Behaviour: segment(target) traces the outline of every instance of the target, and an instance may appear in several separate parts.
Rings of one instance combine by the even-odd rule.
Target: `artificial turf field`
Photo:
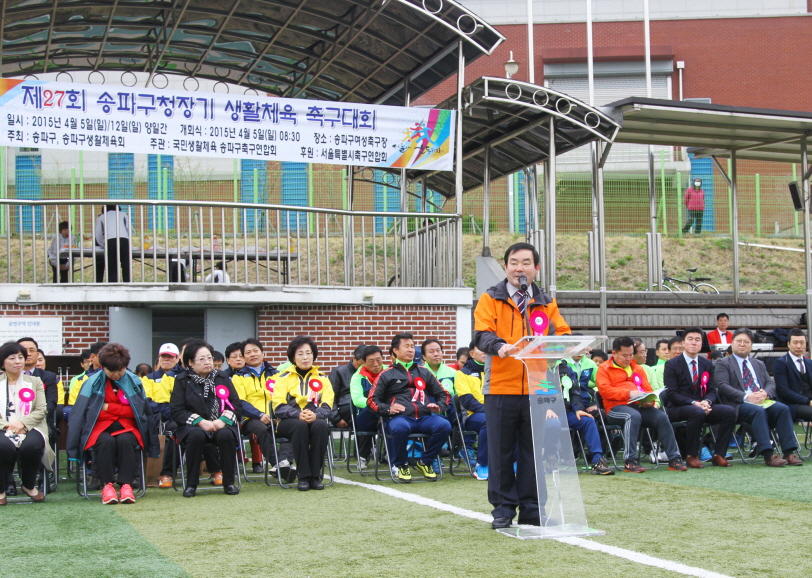
[[[486,522],[410,502],[363,487],[337,483],[323,491],[301,492],[266,486],[263,482],[245,483],[239,496],[225,496],[220,490],[184,500],[177,491],[152,489],[134,505],[102,506],[99,497],[90,502],[78,497],[72,484],[64,480],[43,504],[10,504],[0,510],[6,537],[3,541],[0,577],[183,577],[187,576],[371,577],[407,574],[425,576],[643,576],[650,578],[687,575],[553,540],[518,540],[494,532]],[[698,575],[809,577],[812,566],[809,553],[812,533],[812,467],[812,460],[801,467],[767,468],[761,463],[672,473],[664,467],[641,474],[620,473],[611,477],[581,475],[580,479],[589,525],[606,531],[606,535],[589,540],[693,567]],[[391,484],[337,470],[339,478],[398,490],[475,512],[489,513],[485,482],[447,475],[438,483]]]

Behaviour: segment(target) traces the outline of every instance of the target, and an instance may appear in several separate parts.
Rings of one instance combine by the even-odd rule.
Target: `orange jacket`
[[[627,405],[631,389],[637,389],[636,385],[627,374],[625,370],[614,366],[613,357],[599,366],[596,379],[598,391],[603,401],[604,410],[608,413],[615,405]],[[642,389],[647,392],[653,391],[643,368],[632,359],[630,366],[633,372],[640,376]]]
[[[483,384],[483,394],[524,395],[528,394],[528,378],[525,366],[521,361],[512,357],[500,358],[497,351],[506,343],[513,344],[525,336],[532,334],[523,319],[517,307],[510,298],[505,279],[482,294],[475,311],[475,327],[474,342],[479,349],[488,355],[485,366],[485,378]],[[532,297],[525,310],[528,316],[534,311],[540,309],[546,314],[550,322],[544,334],[553,335],[571,334],[571,329],[560,313],[556,301],[535,285],[531,283]]]

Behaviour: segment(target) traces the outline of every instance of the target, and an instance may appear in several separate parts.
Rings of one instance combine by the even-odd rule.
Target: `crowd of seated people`
[[[488,451],[483,389],[487,357],[475,344],[448,352],[457,362],[451,365],[442,342],[434,337],[418,343],[412,333],[401,332],[384,347],[361,343],[348,350],[347,361],[327,370],[317,365],[319,346],[311,336],[298,335],[288,344],[286,359],[268,359],[266,345],[254,337],[229,345],[222,354],[204,341],[192,338],[159,347],[156,363],[132,364],[129,351],[120,344],[97,342],[81,354],[82,371],[67,386],[44,367],[46,360],[33,337],[0,345],[0,393],[7,411],[0,418],[0,480],[5,480],[0,506],[17,493],[16,470],[22,491],[34,501],[43,501],[42,472],[51,474],[57,429],[67,428],[66,450],[70,461],[88,465],[89,488],[100,490],[103,504],[134,503],[139,460],[149,457],[162,459],[158,489],[175,486],[182,450],[185,459],[183,497],[196,496],[204,461],[213,486],[221,486],[225,494],[238,495],[238,453],[244,441],[251,442],[251,473],[269,472],[303,491],[321,490],[330,440],[334,430],[365,432],[352,449],[359,470],[365,470],[373,459],[374,436],[384,433],[384,460],[397,482],[410,483],[415,469],[426,481],[437,481],[441,455],[468,462],[475,479],[488,480]],[[750,457],[761,456],[767,466],[802,465],[793,423],[812,421],[812,362],[806,357],[807,337],[799,328],[789,331],[788,352],[774,362],[774,376],[751,353],[755,337],[749,328],[727,331],[729,317],[720,313],[714,332],[691,326],[655,343],[656,363],[646,365],[648,350],[643,340],[622,336],[607,344],[607,351],[584,350],[549,367],[561,380],[566,415],[547,417],[579,434],[590,473],[607,476],[615,473],[606,456],[619,456],[624,472],[645,473],[640,454],[677,472],[711,465],[730,468],[732,454],[744,433],[750,438]],[[459,421],[462,431],[456,444],[450,434]],[[708,341],[721,345],[706,356]],[[424,433],[420,443],[409,436]],[[159,447],[158,434],[168,436]]]

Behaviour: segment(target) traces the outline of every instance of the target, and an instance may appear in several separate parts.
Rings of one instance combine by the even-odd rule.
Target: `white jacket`
[[[119,238],[130,239],[130,235],[129,216],[123,211],[106,211],[100,215],[96,220],[94,237],[96,245],[102,247],[106,247],[106,240]]]

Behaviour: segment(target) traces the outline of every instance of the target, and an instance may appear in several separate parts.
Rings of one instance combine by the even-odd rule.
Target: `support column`
[[[351,214],[344,217],[344,238],[345,250],[344,254],[345,272],[345,281],[344,285],[348,287],[355,285],[354,246],[354,238],[355,234],[354,223],[354,218]],[[344,204],[344,209],[352,212],[354,209],[354,167],[351,165],[346,168],[346,194]]]
[[[596,201],[598,212],[598,224],[596,244],[597,244],[597,258],[598,262],[597,266],[599,290],[600,290],[600,315],[601,335],[607,335],[607,289],[606,270],[605,265],[606,261],[605,242],[605,212],[604,189],[604,178],[603,167],[600,163],[602,156],[602,144],[599,140],[596,144],[597,174]]]
[[[733,252],[733,280],[734,302],[738,303],[740,290],[739,265],[738,226],[738,206],[737,183],[737,165],[736,150],[731,151],[730,173],[731,189],[731,221]]]
[[[654,161],[653,146],[648,144],[648,168],[649,190],[650,212],[650,230],[652,241],[658,230],[657,223],[657,212],[656,191],[654,171]],[[649,260],[650,278],[652,281],[652,290],[660,291],[660,284],[658,280],[660,279],[661,264],[653,263],[651,259]],[[655,256],[655,251],[650,254]]]
[[[810,318],[812,315],[812,256],[810,252],[812,245],[810,238],[812,234],[812,229],[810,229],[810,190],[808,176],[808,163],[807,134],[804,134],[801,138],[801,195],[804,205],[803,218],[806,290],[807,328],[811,325]],[[810,347],[809,339],[807,339],[807,347]]]
[[[593,140],[590,144],[591,170],[591,197],[592,219],[592,242],[589,254],[590,261],[589,266],[589,291],[594,290],[596,282],[600,287],[600,280],[595,273],[597,270],[597,249],[598,245],[601,241],[598,237],[598,232],[599,206],[597,200],[598,178],[598,168],[600,157],[597,152],[599,149],[599,143]]]
[[[491,256],[489,244],[489,231],[490,209],[490,145],[486,145],[484,155],[483,191],[483,243],[482,256],[487,257]]]
[[[400,272],[401,286],[409,287],[417,284],[412,278],[413,272],[417,278],[421,277],[418,271],[423,260],[418,253],[420,223],[416,224],[414,236],[410,247],[408,236],[408,218],[404,217],[399,220],[400,224]],[[400,172],[400,212],[409,212],[407,171],[404,167]],[[404,84],[404,107],[410,107],[410,85],[408,77]]]
[[[458,46],[457,100],[456,152],[455,181],[456,212],[457,218],[456,245],[456,254],[452,262],[454,263],[455,281],[454,286],[463,287],[462,265],[462,228],[463,206],[463,175],[462,171],[463,159],[463,135],[462,131],[463,115],[463,96],[465,64],[465,60],[462,40],[460,40]]]
[[[550,295],[555,299],[557,274],[556,267],[556,155],[555,132],[555,117],[550,116],[549,123],[549,172],[545,189],[545,219],[547,232],[548,258],[547,268],[548,284],[547,288]]]

